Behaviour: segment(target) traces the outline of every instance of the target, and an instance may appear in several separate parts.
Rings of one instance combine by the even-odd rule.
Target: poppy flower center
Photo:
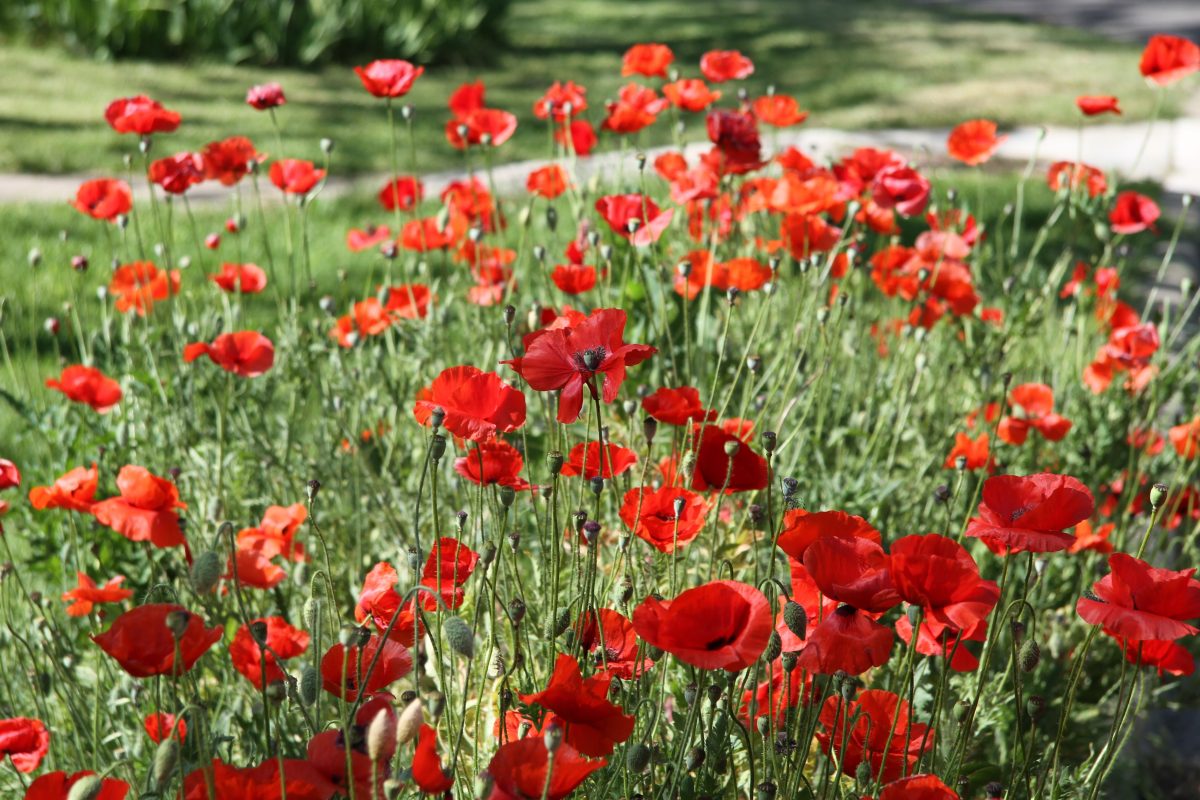
[[[603,346],[598,346],[577,352],[573,354],[573,359],[577,367],[588,372],[594,372],[600,365],[608,355],[607,348]]]
[[[1012,512],[1010,519],[1012,522],[1016,521],[1034,508],[1034,506],[1024,506]]]
[[[835,613],[843,617],[849,617],[856,613],[857,609],[849,604],[840,604],[835,611]]]
[[[704,645],[704,649],[708,651],[713,651],[718,650],[731,644],[737,640],[737,633],[730,633],[723,636],[711,640]]]

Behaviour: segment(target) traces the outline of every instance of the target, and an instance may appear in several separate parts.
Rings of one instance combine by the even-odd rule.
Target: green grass
[[[543,154],[545,132],[531,114],[532,103],[554,79],[575,79],[589,87],[590,117],[597,125],[603,115],[603,101],[620,87],[620,53],[633,42],[655,39],[670,43],[684,75],[698,75],[698,57],[712,47],[738,48],[752,57],[758,69],[745,88],[758,93],[770,84],[795,95],[813,112],[807,125],[859,128],[950,125],[971,117],[992,117],[1005,125],[1076,121],[1073,97],[1084,92],[1118,94],[1131,120],[1148,115],[1152,101],[1137,72],[1137,48],[1082,32],[943,9],[913,8],[895,0],[857,2],[772,0],[647,0],[643,2],[580,0],[567,6],[552,0],[516,0],[509,21],[511,47],[488,67],[431,67],[408,98],[416,107],[420,171],[458,166],[462,160],[442,139],[446,97],[459,83],[481,77],[487,81],[489,103],[518,113],[522,127],[500,153],[503,160]],[[247,86],[272,79],[283,83],[291,104],[282,109],[283,149],[289,156],[316,157],[321,136],[337,140],[335,170],[346,174],[387,168],[388,154],[382,104],[367,95],[348,66],[309,72],[209,64],[92,63],[56,50],[0,46],[0,74],[21,78],[0,83],[0,170],[50,173],[115,170],[134,143],[109,131],[101,112],[110,99],[144,91],[183,113],[181,131],[160,141],[160,152],[199,147],[208,140],[237,133],[253,137],[265,151],[277,151],[269,121],[242,103]],[[646,143],[668,136],[667,125],[659,124]]]

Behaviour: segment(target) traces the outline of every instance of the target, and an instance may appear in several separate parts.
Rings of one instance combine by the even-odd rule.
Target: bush
[[[461,59],[497,37],[510,0],[160,0],[19,0],[0,6],[0,20],[7,31],[37,41],[57,40],[101,58],[175,59],[200,57],[224,59],[231,62],[306,66],[357,59],[364,53],[379,53],[422,61]]]

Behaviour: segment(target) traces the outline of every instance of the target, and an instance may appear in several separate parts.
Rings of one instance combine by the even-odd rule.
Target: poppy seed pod
[[[475,652],[475,641],[473,633],[465,621],[456,616],[447,616],[443,623],[442,629],[447,641],[453,650],[468,659],[473,659]]]
[[[430,445],[430,458],[435,464],[440,462],[445,453],[447,445],[446,437],[440,434],[435,433],[431,438]]]
[[[221,577],[222,567],[220,557],[215,551],[207,550],[199,554],[191,568],[189,577],[194,590],[199,594],[206,594],[214,590]]]
[[[740,449],[741,442],[735,439],[730,439],[723,444],[723,449],[727,457],[732,458],[736,456]]]
[[[308,500],[311,504],[314,501],[320,491],[321,485],[320,481],[311,478],[306,485],[306,492]]]
[[[556,450],[548,452],[547,459],[551,474],[555,476],[560,475],[564,462],[564,457],[561,451]]]
[[[511,327],[515,319],[516,310],[514,306],[507,304],[503,310],[503,319],[506,326]]]
[[[267,642],[268,627],[266,622],[262,620],[255,620],[249,624],[249,631],[253,639],[261,648]]]
[[[1032,721],[1037,721],[1044,715],[1046,702],[1044,697],[1037,695],[1031,695],[1026,702],[1026,713]]]
[[[499,486],[498,494],[501,505],[505,508],[511,508],[515,500],[515,490],[512,486],[506,485]]]
[[[785,605],[783,613],[785,624],[792,633],[802,640],[806,639],[807,629],[807,614],[803,606],[799,603],[793,600],[788,600]]]
[[[951,496],[951,491],[948,485],[942,484],[936,487],[933,493],[934,501],[940,504],[944,504],[948,502]],[[965,457],[960,459],[965,461]]]
[[[583,525],[582,532],[586,539],[588,544],[594,543],[598,537],[601,527],[599,523],[593,520],[589,520]]]
[[[775,783],[770,781],[764,781],[756,786],[756,796],[757,800],[774,800],[777,793],[777,787]]]
[[[791,672],[796,666],[798,662],[798,652],[793,651],[784,653],[781,658],[781,663],[785,672]]]
[[[103,788],[103,781],[99,776],[94,774],[86,776],[75,782],[67,795],[67,800],[97,800]]]
[[[1034,672],[1040,661],[1040,647],[1035,640],[1029,639],[1022,644],[1018,654],[1018,664],[1021,670],[1026,673]]]
[[[508,611],[514,625],[519,625],[524,618],[527,612],[527,608],[526,603],[519,597],[510,601]]]
[[[1149,500],[1152,508],[1157,509],[1161,506],[1167,494],[1168,488],[1164,483],[1155,483],[1152,487],[1149,493]]]
[[[166,786],[178,766],[180,758],[180,744],[178,738],[174,736],[169,736],[160,743],[156,750],[153,765],[153,778],[156,785],[160,788]]]
[[[643,421],[643,431],[647,444],[652,444],[658,429],[658,421],[652,417],[646,416]]]
[[[455,522],[457,530],[460,535],[463,533],[468,517],[468,512],[465,510],[458,510],[455,515]]]

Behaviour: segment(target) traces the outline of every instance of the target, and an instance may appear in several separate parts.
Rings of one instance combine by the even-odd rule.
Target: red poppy
[[[803,562],[817,586],[826,597],[872,613],[882,613],[898,604],[900,599],[891,576],[890,559],[880,544],[863,537],[826,536],[816,540],[805,550]]]
[[[879,800],[959,800],[959,795],[949,787],[945,785],[938,776],[930,774],[922,774],[900,779],[892,782],[883,787]]]
[[[239,542],[234,554],[227,562],[227,570],[224,576],[229,581],[236,580],[240,586],[262,589],[272,589],[279,585],[287,576],[286,571],[272,561],[272,557],[259,549],[253,541],[244,540]]]
[[[80,771],[69,775],[61,770],[41,775],[28,786],[23,796],[23,800],[67,800],[74,785],[86,777],[97,774],[91,771]],[[130,788],[128,784],[118,779],[105,777],[101,781],[101,788],[93,800],[125,800]]]
[[[366,90],[375,97],[384,98],[395,98],[403,96],[411,89],[416,79],[424,73],[424,67],[415,66],[407,61],[398,59],[374,60],[364,67],[355,67],[354,70]]]
[[[1073,533],[1075,538],[1067,552],[1073,553],[1092,551],[1106,554],[1113,552],[1114,547],[1109,538],[1115,527],[1115,523],[1107,523],[1095,529],[1089,520],[1084,520],[1075,526]]]
[[[1025,411],[1024,417],[1007,416],[1001,419],[997,433],[1000,439],[1009,444],[1020,445],[1024,443],[1030,429],[1035,429],[1048,441],[1060,441],[1069,431],[1072,425],[1071,421],[1053,412],[1054,398],[1052,389],[1048,385],[1037,383],[1030,383],[1016,386],[1009,396],[1010,404]]]
[[[637,634],[649,644],[668,652],[684,662],[703,669],[721,669],[737,672],[755,662],[766,647],[772,628],[770,604],[758,589],[735,581],[719,580],[686,590],[672,600],[659,600],[648,596],[635,610],[632,621]]]
[[[614,233],[630,241],[633,245],[641,247],[657,242],[673,217],[674,209],[661,210],[655,202],[642,194],[606,195],[596,201],[595,208]]]
[[[586,157],[591,153],[599,141],[594,128],[588,120],[574,119],[567,124],[555,128],[554,137],[557,143],[568,148],[569,152],[581,157]]]
[[[1056,192],[1067,186],[1072,190],[1082,185],[1086,187],[1088,196],[1093,198],[1104,194],[1107,189],[1107,182],[1104,172],[1096,167],[1079,162],[1058,161],[1051,164],[1047,174],[1047,181],[1051,190]]]
[[[999,588],[994,582],[982,579],[977,564],[965,548],[952,539],[936,534],[904,536],[892,543],[890,550],[891,576],[900,598],[909,603],[921,607],[926,620],[958,630],[966,630],[986,619],[999,599]]]
[[[264,157],[257,152],[253,144],[247,137],[233,136],[220,141],[212,142],[206,145],[202,154],[205,178],[211,180],[217,180],[224,185],[229,186],[236,184],[249,172],[251,163],[261,161]]]
[[[1157,329],[1153,323],[1135,324],[1113,329],[1107,343],[1101,347],[1094,360],[1085,370],[1083,379],[1093,393],[1100,393],[1106,390],[1117,373],[1129,372],[1125,385],[1131,393],[1145,388],[1158,370],[1151,362],[1160,345]]]
[[[512,366],[536,392],[561,390],[557,419],[564,423],[572,423],[580,416],[583,400],[583,387],[587,386],[593,397],[602,397],[606,404],[615,400],[625,376],[626,367],[637,365],[658,351],[653,346],[624,343],[623,336],[627,315],[622,309],[597,309],[586,319],[572,326],[532,332],[523,338],[525,356],[501,362]],[[595,378],[603,375],[602,391],[597,390]]]
[[[287,100],[280,84],[272,82],[265,84],[252,86],[247,90],[246,103],[257,110],[266,110],[284,105]]]
[[[223,800],[227,798],[248,798],[255,800],[328,800],[339,790],[315,765],[306,760],[286,759],[272,756],[256,766],[240,768],[225,764],[218,759],[213,759],[210,767],[201,767],[187,774],[183,783],[183,800]],[[335,737],[337,732],[329,732]]]
[[[702,496],[682,488],[666,486],[658,489],[644,487],[632,489],[625,493],[620,511],[622,522],[639,537],[661,552],[669,554],[694,539],[703,527],[710,503]],[[677,504],[681,510],[676,513]]]
[[[442,425],[454,436],[477,442],[484,442],[493,439],[497,433],[508,433],[518,429],[526,422],[526,402],[523,393],[511,386],[495,373],[482,371],[473,366],[465,365],[444,369],[430,385],[419,390],[413,410],[419,424],[428,425],[435,410],[440,409],[444,415]]]
[[[387,210],[413,211],[424,196],[424,187],[418,178],[410,176],[401,176],[386,184],[380,191],[378,197],[380,204]]]
[[[1105,95],[1098,96],[1082,95],[1076,98],[1076,105],[1085,116],[1094,116],[1106,113],[1121,114],[1117,96]]]
[[[989,434],[985,432],[973,439],[966,433],[960,432],[955,434],[955,443],[944,463],[944,468],[957,468],[957,462],[960,457],[965,459],[965,469],[974,470],[987,467],[990,472],[994,467],[994,459],[989,458]]]
[[[402,599],[395,587],[398,581],[398,574],[393,566],[386,562],[378,562],[367,575],[355,606],[355,619],[360,623],[370,618],[380,635],[386,630],[395,615],[396,621],[388,638],[406,646],[413,646],[422,630],[416,612],[417,604],[415,600],[396,615]]]
[[[508,141],[515,132],[518,122],[516,116],[509,112],[499,109],[481,108],[464,115],[447,121],[445,131],[448,142],[457,149],[464,149],[469,146],[482,144],[487,136],[490,146],[497,147]]]
[[[379,226],[369,225],[364,229],[351,228],[347,233],[346,240],[347,248],[352,252],[358,252],[381,244],[390,240],[393,234],[387,226]]]
[[[916,216],[926,208],[931,187],[929,181],[914,169],[904,166],[892,166],[884,169],[877,173],[871,185],[871,198],[883,209],[894,209],[903,216]]]
[[[20,472],[17,466],[11,461],[0,457],[0,490],[19,487],[21,480]]]
[[[191,343],[186,346],[183,353],[184,363],[191,363],[203,355],[207,355],[211,361],[227,371],[243,377],[252,378],[262,375],[270,369],[274,363],[275,352],[273,344],[267,337],[255,331],[242,331],[229,334],[220,334],[211,344],[201,343]]]
[[[621,75],[625,77],[636,74],[648,77],[660,77],[664,79],[668,77],[668,68],[674,59],[674,54],[668,45],[655,43],[645,43],[632,45],[623,55]]]
[[[1180,456],[1187,460],[1191,460],[1200,455],[1200,416],[1192,420],[1170,428],[1168,437],[1173,447]]]
[[[86,181],[81,184],[70,204],[81,212],[95,219],[114,222],[118,216],[129,213],[132,208],[132,193],[128,184],[121,180],[106,178]]]
[[[797,662],[799,667],[809,672],[829,675],[840,671],[852,675],[857,675],[888,662],[893,641],[893,635],[890,629],[875,622],[871,615],[850,605],[842,604],[825,616],[809,634]]]
[[[437,732],[428,725],[421,725],[419,730],[411,767],[412,778],[422,793],[440,795],[450,791],[454,782],[453,771],[444,770],[437,754]]]
[[[977,119],[961,123],[952,130],[947,140],[947,149],[951,157],[968,165],[979,165],[989,160],[997,148],[1008,136],[996,136],[996,123],[986,119]]]
[[[69,616],[76,617],[89,615],[96,604],[120,602],[134,595],[132,590],[118,588],[125,579],[121,574],[112,578],[102,586],[98,586],[95,581],[83,572],[77,572],[77,587],[66,592],[62,596],[63,601],[72,601],[65,611]]]
[[[980,538],[993,552],[1007,554],[1022,552],[1055,552],[1070,547],[1073,536],[1063,532],[1091,516],[1094,510],[1094,500],[1089,489],[1074,477],[1046,473],[1027,476],[1000,475],[989,478],[984,484],[978,516],[970,519],[965,535]]]
[[[547,687],[539,693],[518,695],[523,703],[539,705],[555,714],[560,724],[565,724],[565,743],[587,756],[611,755],[614,745],[625,741],[632,733],[636,720],[635,716],[622,714],[621,708],[607,700],[612,675],[595,675],[586,679],[582,677],[578,663],[572,656],[559,654]]]
[[[10,758],[15,769],[19,772],[27,774],[36,770],[48,751],[50,742],[50,733],[41,720],[20,717],[0,719],[0,758],[6,755]]]
[[[149,604],[136,607],[118,617],[106,632],[91,637],[94,642],[120,665],[122,669],[133,677],[144,678],[159,675],[180,675],[191,670],[198,659],[224,635],[221,627],[206,628],[201,617],[186,610],[183,606],[172,604]],[[176,663],[176,650],[180,655],[181,663]],[[174,631],[169,624],[177,626]]]
[[[298,159],[278,159],[272,163],[269,172],[269,178],[274,185],[286,194],[306,195],[325,177],[326,171],[315,167],[312,162]]]
[[[325,690],[349,702],[356,701],[360,693],[374,694],[408,674],[412,667],[412,656],[406,647],[390,638],[386,639],[374,634],[363,648],[355,646],[348,648],[339,643],[333,645],[324,655],[320,664],[323,686]],[[373,672],[368,676],[364,674],[379,650],[383,650]]]
[[[142,466],[126,465],[118,472],[117,483],[121,495],[94,503],[92,513],[101,524],[111,528],[132,541],[148,541],[156,547],[187,546],[176,509],[186,509],[187,505],[179,501],[178,490],[174,483],[154,475]]]
[[[464,598],[463,586],[472,574],[479,560],[479,555],[464,544],[454,538],[444,537],[436,542],[423,568],[421,584],[434,590],[449,608],[456,609],[462,605]],[[434,610],[439,607],[437,602],[427,594],[421,593],[422,606],[427,610]]]
[[[569,295],[577,295],[588,291],[595,287],[597,280],[596,267],[585,265],[575,265],[556,265],[551,274],[551,279],[558,289]]]
[[[427,317],[431,300],[436,301],[436,297],[430,292],[429,287],[422,284],[402,284],[387,288],[385,308],[394,318],[403,319],[422,319]]]
[[[643,410],[651,417],[663,423],[675,425],[685,425],[692,421],[701,422],[714,420],[717,414],[715,410],[704,411],[698,389],[690,386],[684,386],[677,388],[663,387],[642,399]]]
[[[167,193],[176,195],[183,194],[192,186],[202,182],[205,176],[204,161],[198,153],[182,152],[166,158],[156,160],[150,164],[148,174],[150,181],[157,184]]]
[[[237,546],[239,550],[243,549],[262,553],[268,559],[281,555],[287,559],[298,562],[308,561],[303,545],[294,540],[295,535],[307,518],[307,507],[301,503],[296,503],[286,507],[272,505],[267,508],[258,527],[243,529],[237,534]]]
[[[410,220],[403,225],[401,232],[400,245],[405,249],[418,252],[425,252],[448,249],[466,230],[466,221],[461,215],[451,214],[448,220],[443,221],[436,217],[432,217]]]
[[[777,127],[788,127],[802,123],[808,118],[808,112],[800,109],[797,100],[790,95],[778,94],[773,94],[757,98],[752,105],[752,111],[756,118],[762,122]]]
[[[1113,207],[1109,214],[1110,225],[1115,234],[1135,234],[1154,227],[1154,223],[1159,217],[1161,212],[1157,204],[1147,196],[1131,191],[1125,191],[1118,194]]]
[[[208,278],[226,292],[238,292],[242,294],[254,294],[260,292],[265,288],[267,281],[267,276],[264,270],[252,263],[241,264],[224,262],[219,273],[210,274]]]
[[[523,798],[539,797],[543,800],[561,800],[571,794],[589,775],[605,766],[606,762],[602,759],[594,760],[583,758],[578,751],[567,743],[561,743],[553,753],[547,750],[543,736],[507,742],[498,749],[488,764],[487,771],[493,782],[493,789],[487,800],[519,800]]]
[[[713,142],[720,154],[719,169],[720,174],[741,174],[758,168],[764,163],[761,159],[761,143],[755,116],[751,113],[719,109],[710,111],[706,119],[706,128],[709,139]]]
[[[98,484],[98,469],[94,463],[91,468],[77,467],[62,475],[49,487],[32,487],[29,496],[31,505],[38,510],[61,508],[90,513],[93,505],[93,500]]]
[[[637,456],[634,451],[611,443],[605,443],[602,453],[597,441],[591,441],[586,444],[580,443],[573,446],[564,462],[561,474],[570,477],[582,475],[587,481],[599,476],[607,480],[627,472],[637,463]]]
[[[571,81],[555,81],[542,97],[535,101],[533,108],[535,118],[546,120],[552,116],[556,122],[564,122],[570,117],[577,115],[587,109],[586,88]]]
[[[601,126],[605,130],[624,136],[632,135],[655,123],[657,119],[657,110],[653,111],[646,107],[622,101],[607,104],[607,114]],[[644,90],[654,97],[653,90],[635,87],[640,90]]]
[[[869,763],[873,773],[886,783],[895,780],[914,766],[921,752],[932,745],[935,733],[926,725],[912,722],[909,704],[891,692],[875,689],[869,689],[860,693],[856,699],[846,702],[838,695],[827,697],[818,718],[822,728],[816,735],[826,755],[839,761],[843,774],[854,777],[860,763]],[[854,720],[852,728],[847,722]]]
[[[736,50],[721,51],[714,50],[705,53],[701,58],[700,67],[702,74],[711,82],[718,83],[733,80],[740,80],[750,76],[754,71],[754,66],[751,60]]]
[[[179,270],[159,270],[152,262],[131,262],[123,265],[114,271],[108,289],[116,297],[116,309],[123,314],[133,309],[141,317],[153,307],[154,302],[165,299],[179,292],[181,280]]]
[[[800,705],[802,690],[805,704],[810,702],[810,692],[812,684],[812,677],[799,667],[795,667],[790,673],[786,673],[780,660],[775,660],[770,667],[769,675],[752,690],[748,689],[743,692],[739,714],[744,723],[748,725],[764,715],[771,714],[777,726],[784,726],[788,709]]]
[[[806,551],[812,544],[822,538],[829,537],[849,538],[862,537],[878,544],[882,541],[880,533],[863,518],[836,510],[811,513],[801,509],[793,509],[784,512],[783,524],[777,543],[780,549],[796,560],[802,562]]]
[[[288,624],[283,618],[274,616],[254,620],[248,625],[239,626],[229,646],[229,652],[234,668],[245,677],[258,689],[264,685],[284,681],[285,674],[278,661],[300,656],[308,649],[310,639],[309,634]],[[261,646],[251,631],[251,626],[265,626],[265,647]]]
[[[187,725],[185,720],[168,713],[151,713],[144,718],[144,728],[149,738],[157,744],[172,736],[182,743],[186,739],[187,731]]]
[[[592,653],[594,662],[599,674],[609,674],[625,680],[635,680],[654,664],[651,658],[639,658],[639,643],[632,622],[616,611],[602,607],[596,612],[589,611],[576,622],[575,632],[581,648],[586,652]],[[597,615],[600,625],[596,624]]]
[[[143,137],[154,133],[169,133],[177,129],[182,117],[176,112],[165,109],[162,105],[146,96],[139,95],[134,97],[114,100],[107,106],[104,117],[109,124],[118,134],[133,133]]]
[[[1165,86],[1175,82],[1200,69],[1200,47],[1186,38],[1160,34],[1152,36],[1142,54],[1139,67],[1142,75],[1149,81],[1160,86]]]
[[[454,469],[456,473],[476,484],[509,486],[519,491],[529,490],[533,487],[520,475],[524,465],[522,453],[507,442],[500,439],[479,443],[468,451],[467,455],[457,458],[454,463]]]
[[[966,646],[966,642],[982,642],[986,640],[987,620],[981,620],[966,630],[961,630],[926,621],[921,622],[915,649],[918,654],[946,659],[950,669],[956,672],[973,672],[979,668],[979,658]],[[907,616],[901,616],[895,622],[894,626],[897,635],[906,646],[912,643],[912,625]]]
[[[529,192],[549,200],[556,198],[565,192],[571,185],[565,170],[559,164],[551,164],[533,171],[529,175],[526,182],[526,187]]]
[[[1177,642],[1171,641],[1141,641],[1137,642],[1125,641],[1124,646],[1126,659],[1131,663],[1155,667],[1160,677],[1167,673],[1176,676],[1191,676],[1195,670],[1195,662],[1191,653]]]
[[[1088,624],[1101,625],[1110,636],[1134,642],[1147,641],[1171,641],[1200,632],[1196,627],[1186,622],[1200,616],[1200,582],[1193,577],[1195,569],[1175,571],[1152,567],[1145,561],[1123,553],[1114,553],[1107,558],[1111,572],[1094,584],[1092,589],[1095,599],[1084,597],[1077,602],[1076,610]]]
[[[696,430],[694,435],[699,444],[690,488],[696,491],[721,491],[732,493],[765,489],[769,480],[769,470],[766,460],[752,449],[737,436],[716,425],[706,424]]]
[[[721,98],[720,91],[713,92],[701,79],[682,79],[671,83],[665,84],[662,88],[663,95],[675,106],[683,110],[691,112],[699,112],[704,110]]]

